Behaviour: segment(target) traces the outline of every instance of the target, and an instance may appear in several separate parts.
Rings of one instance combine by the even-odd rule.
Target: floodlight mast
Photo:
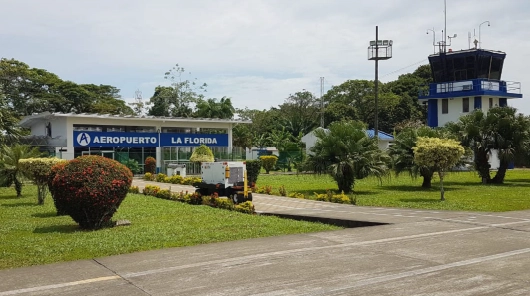
[[[368,60],[375,60],[375,64],[374,99],[375,106],[374,123],[374,136],[378,141],[378,114],[379,110],[378,105],[378,92],[379,88],[378,83],[378,63],[379,59],[384,60],[392,58],[392,50],[393,40],[379,40],[378,31],[378,26],[376,26],[376,37],[375,41],[370,41],[368,49]],[[379,50],[382,49],[383,51],[381,56]],[[373,54],[375,49],[375,55]]]

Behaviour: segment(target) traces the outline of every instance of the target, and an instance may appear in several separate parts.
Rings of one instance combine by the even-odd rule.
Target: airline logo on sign
[[[81,133],[77,136],[77,144],[84,147],[90,145],[91,139],[90,135],[87,133],[83,133],[85,132]]]

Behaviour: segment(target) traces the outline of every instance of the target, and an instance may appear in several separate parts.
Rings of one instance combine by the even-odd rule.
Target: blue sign
[[[141,133],[119,132],[100,132],[74,131],[74,147],[135,147],[139,148],[144,147],[173,147],[178,146],[195,147],[203,144],[207,146],[218,147],[228,147],[228,134],[200,134],[156,133]]]
[[[185,146],[192,147],[199,146],[203,144],[210,147],[214,146],[217,147],[228,147],[228,134],[185,134],[165,133],[161,133],[160,136],[161,147],[178,146]]]
[[[146,147],[159,147],[158,133],[135,133],[113,132],[96,132],[74,131],[74,147],[139,147],[137,148]]]

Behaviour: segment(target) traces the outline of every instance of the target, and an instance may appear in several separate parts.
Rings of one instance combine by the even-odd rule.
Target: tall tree
[[[332,87],[324,96],[324,100],[326,104],[326,108],[325,112],[326,118],[326,122],[331,122],[345,119],[362,121],[367,124],[372,129],[374,125],[375,111],[375,96],[374,91],[375,85],[373,81],[363,80],[348,80],[340,85]],[[387,132],[391,132],[393,127],[393,120],[392,119],[395,107],[399,104],[399,97],[392,93],[388,92],[382,87],[379,95],[378,114],[380,118],[379,123],[379,129]]]
[[[311,93],[304,90],[288,97],[283,104],[279,106],[279,111],[286,130],[291,133],[292,136],[296,136],[300,133],[307,134],[319,125],[320,104],[315,96]]]
[[[217,99],[213,98],[205,100],[203,99],[198,99],[196,106],[196,111],[192,116],[202,118],[210,118],[229,119],[233,118],[235,110],[231,102],[230,98],[223,97],[218,101]]]
[[[193,110],[191,104],[196,103],[201,99],[205,99],[202,93],[206,91],[207,84],[198,84],[196,79],[191,81],[183,78],[184,68],[177,64],[165,73],[165,79],[170,81],[171,85],[168,87],[159,86],[155,89],[155,93],[148,104],[153,105],[149,110],[147,114],[157,116],[190,117],[193,115]]]

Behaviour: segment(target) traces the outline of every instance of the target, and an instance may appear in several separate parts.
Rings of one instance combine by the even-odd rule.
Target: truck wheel
[[[232,196],[232,200],[234,204],[238,204],[239,202],[238,198],[238,194],[237,193],[233,193]]]
[[[247,200],[250,201],[252,201],[252,194],[250,191],[247,196]]]

